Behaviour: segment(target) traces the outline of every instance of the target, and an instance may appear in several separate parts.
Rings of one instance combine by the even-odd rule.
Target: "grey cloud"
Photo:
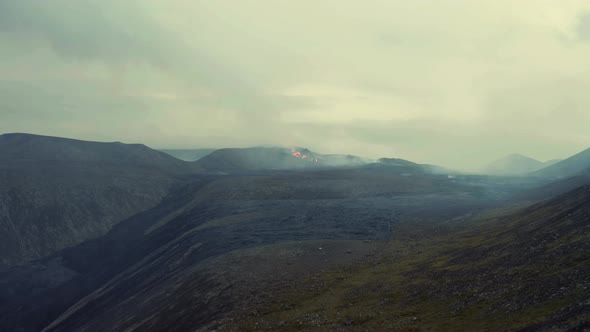
[[[157,147],[236,146],[263,144],[305,145],[326,152],[355,153],[371,157],[396,156],[455,167],[474,166],[514,151],[542,159],[563,157],[589,145],[590,101],[584,88],[590,84],[584,69],[590,56],[586,43],[564,43],[557,36],[570,40],[590,40],[590,7],[581,3],[569,5],[504,0],[475,2],[469,0],[409,1],[290,1],[254,0],[246,2],[226,0],[207,1],[93,0],[0,0],[0,73],[11,73],[0,78],[0,130],[35,132],[91,139],[141,141]]]
[[[94,59],[111,62],[122,62],[143,60],[157,62],[160,52],[156,41],[161,42],[162,38],[158,34],[157,30],[152,29],[152,24],[141,15],[141,7],[136,6],[133,0],[121,2],[91,0],[76,2],[63,0],[47,1],[23,0],[16,1],[6,0],[0,2],[0,30],[25,38],[47,43],[52,49],[63,56],[82,59]]]
[[[261,121],[269,118],[268,111],[274,107],[229,64],[217,61],[204,50],[189,47],[182,38],[175,36],[152,17],[141,1],[132,0],[126,1],[103,0],[75,1],[61,0],[47,1],[23,0],[13,1],[0,1],[0,30],[17,36],[22,39],[38,41],[31,47],[40,47],[45,43],[68,61],[98,61],[114,67],[113,71],[116,76],[126,67],[146,63],[158,70],[173,76],[185,90],[205,89],[216,95],[216,106],[241,111],[238,115],[257,118]],[[29,48],[22,52],[30,52]]]

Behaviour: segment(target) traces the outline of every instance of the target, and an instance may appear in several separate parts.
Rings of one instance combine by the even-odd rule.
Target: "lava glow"
[[[291,151],[292,156],[295,157],[299,159],[306,160],[310,162],[312,162],[319,163],[319,159],[307,155],[302,153],[302,152],[295,150],[297,149],[292,148]]]

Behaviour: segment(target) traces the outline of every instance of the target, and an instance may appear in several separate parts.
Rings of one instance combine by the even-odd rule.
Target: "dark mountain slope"
[[[350,331],[384,330],[397,331],[585,331],[590,325],[590,186],[585,186],[546,202],[534,205],[524,209],[489,212],[479,218],[442,227],[426,223],[396,224],[394,238],[381,255],[352,269],[336,269],[317,275],[304,285],[287,289],[275,289],[273,298],[256,309],[258,316],[245,312],[226,324],[220,331],[240,330],[323,331],[345,330]]]
[[[558,162],[550,166],[544,168],[532,173],[532,175],[542,177],[551,177],[566,178],[576,176],[580,173],[590,168],[590,149],[587,149],[571,157]]]
[[[98,143],[24,134],[7,134],[0,136],[0,261],[5,264],[13,264],[44,256],[61,249],[104,234],[116,223],[138,212],[152,207],[157,204],[184,175],[190,173],[193,166],[141,145],[128,145],[120,143]]]
[[[66,163],[89,164],[93,166],[112,165],[118,165],[132,167],[147,168],[162,171],[166,173],[191,173],[191,164],[183,162],[164,153],[149,148],[141,144],[125,144],[118,142],[108,143],[84,141],[65,138],[16,133],[0,135],[0,162],[24,162],[46,163],[57,162],[62,165]]]
[[[590,168],[581,172],[574,176],[563,179],[554,180],[541,186],[530,189],[518,194],[515,198],[519,199],[538,200],[549,199],[572,190],[579,187],[590,183]]]
[[[229,313],[257,304],[274,287],[304,280],[304,275],[357,259],[382,245],[389,236],[391,228],[402,219],[420,219],[439,220],[457,217],[493,203],[479,188],[454,183],[447,178],[424,175],[402,176],[398,174],[361,169],[340,169],[302,172],[274,172],[263,175],[226,176],[195,178],[195,183],[172,194],[159,207],[142,213],[118,225],[109,234],[67,250],[32,265],[8,270],[0,275],[0,289],[4,290],[0,299],[0,329],[11,330],[36,331],[46,326],[46,331],[163,331],[206,330]]]

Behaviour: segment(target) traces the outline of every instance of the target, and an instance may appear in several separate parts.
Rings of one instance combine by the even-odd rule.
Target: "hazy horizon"
[[[240,148],[270,148],[301,149],[308,149],[316,153],[325,155],[336,154],[350,155],[351,154],[345,151],[335,152],[329,152],[318,150],[308,146],[292,145],[291,146],[267,144],[255,145],[242,145],[238,144],[218,147],[210,146],[184,146],[186,147],[151,146],[142,142],[128,142],[117,140],[99,140],[96,142],[109,143],[119,142],[126,144],[143,144],[153,149],[161,151],[172,150],[182,150],[186,151],[197,150],[214,150],[230,148],[242,149]],[[451,168],[443,164],[434,164],[433,165],[445,167],[458,171],[473,172],[486,172],[486,170],[491,164],[513,156],[522,156],[534,159],[544,163],[555,161],[560,161],[568,158],[572,156],[567,156],[563,158],[557,158],[545,160],[540,160],[521,153],[512,153],[500,156],[489,160],[483,164],[470,168]],[[381,158],[396,158],[407,159],[402,156],[380,155],[372,157],[368,157],[362,154],[357,154],[358,157],[366,158],[367,162],[376,161]],[[8,133],[0,133],[0,135],[8,134],[29,135],[36,135],[45,136],[45,135],[33,133],[6,132]],[[85,141],[86,140],[76,137],[47,135],[50,137],[54,137]],[[428,162],[423,162],[419,160],[409,160],[421,164],[432,164]],[[575,154],[582,151],[577,151]]]
[[[590,97],[585,89],[590,82],[585,65],[590,57],[590,3],[583,1],[423,1],[287,1],[253,0],[237,2],[228,0],[208,1],[67,1],[7,0],[0,3],[0,133],[21,132],[89,140],[141,143],[157,149],[243,147],[264,145],[303,146],[321,153],[353,154],[370,158],[395,157],[459,169],[475,169],[509,154],[518,153],[543,161],[565,158],[590,147]]]

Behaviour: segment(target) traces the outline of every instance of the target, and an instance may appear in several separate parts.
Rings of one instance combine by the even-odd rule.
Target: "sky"
[[[23,132],[101,141],[140,142],[156,148],[239,147],[262,145],[303,146],[321,153],[347,153],[370,157],[395,157],[461,169],[474,169],[510,153],[521,153],[543,161],[565,157],[590,147],[590,5],[587,0],[294,0],[46,0],[0,0],[0,133]]]

